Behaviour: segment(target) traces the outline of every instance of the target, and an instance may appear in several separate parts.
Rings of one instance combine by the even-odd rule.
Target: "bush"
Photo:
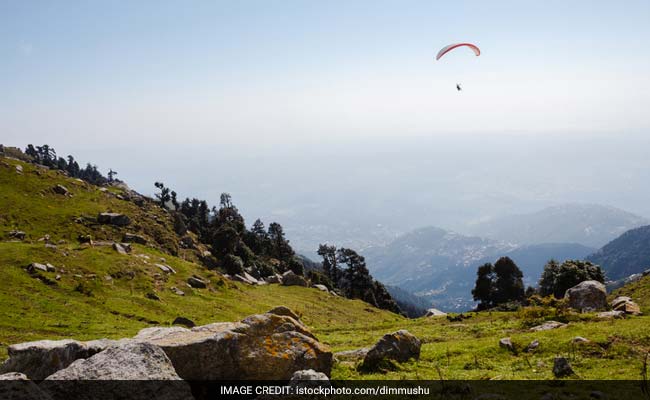
[[[231,254],[227,254],[224,258],[222,262],[222,266],[227,273],[231,275],[240,274],[244,272],[244,264],[241,258],[237,256]]]

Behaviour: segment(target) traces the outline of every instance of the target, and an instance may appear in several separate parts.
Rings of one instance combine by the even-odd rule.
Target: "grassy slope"
[[[640,317],[617,321],[599,322],[588,315],[574,316],[558,316],[548,312],[537,315],[529,312],[480,314],[458,324],[439,318],[411,320],[373,308],[362,302],[333,297],[314,289],[273,285],[254,287],[223,280],[219,275],[193,263],[171,256],[151,247],[135,246],[132,255],[121,256],[109,247],[85,247],[75,241],[78,233],[89,233],[96,237],[119,239],[124,232],[114,228],[77,224],[73,220],[82,215],[93,216],[108,209],[127,213],[136,219],[138,227],[128,229],[152,236],[157,228],[168,234],[168,221],[154,222],[151,213],[165,214],[154,208],[145,210],[100,191],[93,186],[77,183],[52,171],[36,174],[33,166],[22,164],[25,170],[23,175],[16,174],[13,166],[5,167],[2,162],[16,165],[17,161],[0,159],[0,238],[6,231],[16,228],[26,231],[29,238],[24,242],[0,241],[0,358],[6,357],[6,344],[46,338],[117,338],[132,335],[142,328],[156,324],[169,324],[176,316],[185,316],[200,324],[218,321],[230,321],[283,304],[296,310],[321,340],[331,345],[337,351],[372,345],[384,333],[406,328],[424,341],[420,361],[407,362],[384,374],[359,373],[355,363],[343,362],[335,365],[333,378],[374,379],[378,378],[455,379],[534,379],[551,378],[552,359],[557,355],[569,356],[574,368],[581,378],[600,379],[634,379],[639,377],[642,357],[650,347],[650,317]],[[52,281],[57,273],[62,277],[55,285],[48,285],[26,273],[23,268],[31,262],[50,262],[60,270],[55,273],[42,273]],[[498,347],[498,339],[506,335],[522,348],[535,338],[541,342],[538,353],[514,355]],[[550,318],[571,320],[569,328],[537,333],[527,331],[531,325]],[[210,279],[209,289],[189,289],[184,282],[193,273]],[[177,270],[177,275],[161,276],[154,264],[160,257]],[[56,183],[65,184],[75,195],[71,198],[54,195],[48,190]],[[56,249],[49,249],[36,240],[47,232],[54,241],[67,240]],[[650,286],[647,279],[630,293],[637,300]],[[591,340],[591,344],[571,345],[571,338],[580,335]],[[186,291],[186,296],[176,296],[170,289],[173,285]],[[160,301],[147,299],[145,295],[154,292],[160,297]],[[647,314],[649,305],[640,301]]]

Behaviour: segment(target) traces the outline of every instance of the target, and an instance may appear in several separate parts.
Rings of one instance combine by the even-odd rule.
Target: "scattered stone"
[[[160,301],[160,297],[156,294],[152,292],[147,292],[149,293],[146,293],[145,297],[151,300],[158,301]]]
[[[8,347],[8,353],[9,357],[0,368],[0,373],[13,372],[19,372],[24,374],[33,380],[41,380],[61,369],[68,367],[74,361],[81,358],[87,358],[103,350],[109,345],[115,342],[107,340],[102,340],[86,342],[81,342],[67,339],[65,340],[46,340],[16,344]]]
[[[157,267],[163,272],[167,274],[176,274],[176,272],[171,266],[163,264],[161,264],[155,263],[157,264],[153,264]]]
[[[26,233],[22,231],[14,230],[13,230],[9,232],[9,237],[20,240],[24,240],[26,236]]]
[[[247,380],[289,380],[295,371],[310,369],[330,375],[332,363],[332,354],[329,348],[317,341],[311,332],[301,323],[288,316],[266,313],[258,315],[252,315],[237,323],[219,323],[188,329],[179,327],[143,329],[134,339],[160,346],[170,359],[180,378],[188,380],[224,380],[228,379]]]
[[[591,341],[585,338],[580,336],[577,336],[572,339],[572,343],[578,344],[581,343],[588,343]]]
[[[65,196],[69,194],[69,190],[64,186],[59,184],[58,184],[51,189],[57,194]]]
[[[44,264],[46,265],[47,272],[56,272],[56,268],[51,264],[49,263]]]
[[[125,233],[123,237],[123,242],[130,243],[135,243],[143,245],[147,245],[147,239],[141,235],[129,233]]]
[[[104,351],[84,360],[78,360],[65,369],[49,376],[40,386],[55,398],[130,399],[138,399],[183,400],[193,398],[189,384],[181,380],[168,357],[159,347],[145,343],[126,342],[109,348]],[[166,383],[162,386],[160,381],[176,381]],[[102,380],[101,384],[93,382]]]
[[[550,330],[560,328],[565,328],[568,324],[555,321],[547,321],[540,325],[530,328],[530,331],[535,331],[533,332]]]
[[[334,358],[339,361],[354,361],[365,358],[366,355],[370,349],[370,347],[365,347],[367,348],[363,348],[352,350],[338,352],[334,354]]]
[[[434,308],[429,308],[431,309],[428,309],[425,315],[425,317],[432,317],[447,316],[447,313],[444,312]]]
[[[536,351],[540,344],[539,340],[535,339],[526,347],[525,352],[529,353],[532,352]]]
[[[108,224],[118,226],[126,226],[130,224],[130,220],[129,217],[123,214],[106,212],[107,213],[100,213],[97,218],[97,221],[102,224]]]
[[[32,263],[25,269],[30,273],[35,273],[39,271],[44,272],[48,272],[48,269],[46,265],[38,263]]]
[[[207,282],[202,279],[198,277],[194,276],[188,278],[187,282],[190,287],[194,288],[198,288],[202,289],[207,287]]]
[[[121,244],[117,243],[113,243],[112,246],[114,250],[116,250],[119,254],[124,255],[128,255],[128,253],[127,251]]]
[[[571,367],[568,361],[565,357],[554,357],[553,374],[559,378],[574,375],[574,372]]]
[[[61,279],[61,275],[57,274],[55,277],[55,281],[56,279],[57,281]]]
[[[368,350],[363,362],[363,367],[371,369],[375,369],[383,359],[391,359],[400,362],[404,362],[412,358],[419,359],[421,344],[420,340],[406,330],[400,330],[398,331],[384,335],[375,345]]]
[[[84,243],[89,243],[92,247],[93,243],[92,236],[88,234],[89,235],[78,235],[78,241],[83,244]]]
[[[514,345],[509,337],[505,338],[503,338],[499,340],[499,346],[508,350],[508,351],[515,352],[515,348]]]
[[[57,248],[57,246],[53,244],[49,243],[45,243],[45,248],[52,249],[52,250],[56,250]]]
[[[183,291],[175,287],[171,287],[170,290],[177,295],[182,296],[186,295],[185,294]]]
[[[621,311],[609,311],[605,312],[601,312],[596,315],[597,318],[604,319],[613,319],[624,318],[625,316],[625,312]]]
[[[304,277],[296,274],[290,270],[285,272],[282,276],[282,285],[287,286],[299,286],[308,287],[308,283]]]
[[[196,326],[196,324],[191,320],[187,318],[180,316],[179,315],[172,323],[172,325],[182,325],[187,327],[188,328],[192,328]]]
[[[45,234],[44,236],[38,239],[39,242],[43,242],[42,241],[46,242],[46,243],[50,241],[50,236],[49,234]]]
[[[566,291],[565,296],[570,307],[583,312],[590,311],[594,311],[606,309],[607,305],[607,295],[605,286],[600,282],[593,280],[584,281]]]
[[[23,167],[20,165],[16,165],[15,167],[16,173],[21,174],[23,173]]]
[[[314,387],[314,388],[327,386],[328,387],[332,386],[327,375],[321,372],[314,371],[312,368],[307,370],[300,370],[293,373],[289,382],[289,386],[293,388],[299,388]]]
[[[258,280],[246,272],[241,273],[243,274],[238,274],[234,275],[233,280],[241,282],[252,285],[256,285],[259,283]]]
[[[315,284],[311,286],[317,289],[326,293],[329,293],[329,289],[324,285],[320,284]]]

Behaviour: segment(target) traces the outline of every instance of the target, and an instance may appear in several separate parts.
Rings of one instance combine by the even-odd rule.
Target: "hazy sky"
[[[46,142],[78,152],[87,147],[110,146],[126,149],[153,141],[160,145],[187,142],[212,147],[224,142],[252,143],[256,142],[321,141],[343,136],[425,136],[463,132],[530,134],[642,131],[650,126],[647,110],[650,98],[650,55],[644,48],[650,38],[650,3],[646,1],[430,1],[416,2],[392,1],[231,1],[145,1],[123,2],[95,1],[20,1],[0,0],[0,141],[11,144]],[[456,41],[472,41],[484,51],[479,58],[463,48],[435,63],[434,56],[440,47]],[[461,94],[455,91],[457,81],[465,87]]]

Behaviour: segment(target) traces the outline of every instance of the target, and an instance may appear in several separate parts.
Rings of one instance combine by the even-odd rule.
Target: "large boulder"
[[[130,220],[129,217],[123,214],[117,213],[106,212],[104,213],[100,213],[97,218],[97,221],[102,224],[108,224],[118,226],[126,226],[130,224]]]
[[[191,391],[189,385],[181,380],[168,357],[159,347],[150,344],[125,341],[109,348],[87,359],[77,360],[65,369],[61,370],[50,376],[41,384],[41,388],[56,398],[93,399],[112,399],[117,398],[140,399],[192,399]],[[134,384],[134,381],[148,381]],[[165,381],[176,381],[169,383]]]
[[[304,277],[296,274],[290,270],[285,272],[282,276],[282,285],[287,286],[298,286],[309,287],[308,283]]]
[[[593,311],[602,310],[607,308],[607,295],[605,287],[602,283],[594,280],[590,280],[588,281],[584,281],[566,291],[565,296],[570,307],[582,311]]]
[[[207,282],[201,278],[196,276],[191,276],[193,277],[188,278],[187,283],[193,288],[199,288],[199,289],[208,287],[207,286]]]
[[[420,340],[406,330],[401,330],[384,335],[366,354],[363,363],[364,368],[374,369],[379,365],[382,360],[389,359],[400,362],[404,362],[412,358],[419,359],[421,344]]]
[[[136,341],[150,343],[161,347],[169,357],[180,377],[187,380],[225,380],[229,379],[260,380],[289,380],[295,371],[310,369],[330,375],[332,363],[332,353],[328,347],[320,343],[300,321],[288,315],[281,315],[270,313],[250,316],[238,323],[219,323],[187,329],[178,327],[168,328],[146,328],[135,337]]]
[[[0,373],[15,372],[23,373],[33,380],[41,380],[61,369],[65,368],[78,359],[87,358],[103,350],[115,342],[110,340],[103,339],[86,342],[81,342],[73,340],[46,340],[22,343],[9,346],[8,351],[9,357],[0,368]]]

